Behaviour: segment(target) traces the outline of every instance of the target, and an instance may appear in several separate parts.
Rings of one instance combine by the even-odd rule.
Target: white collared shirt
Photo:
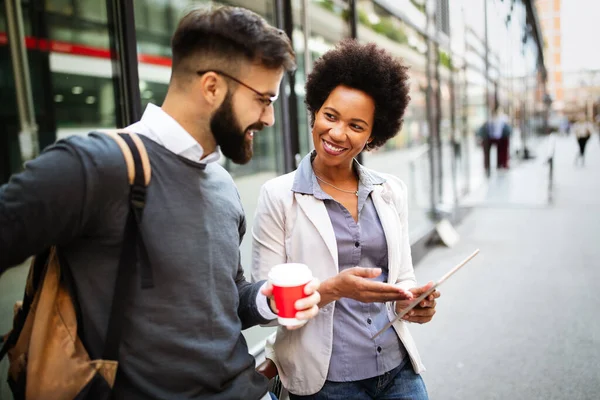
[[[203,158],[204,150],[198,142],[174,119],[161,108],[149,102],[145,110],[141,120],[125,128],[130,131],[147,137],[174,153],[185,158],[198,163],[205,164],[218,161],[220,157],[220,153],[218,148],[212,153]],[[256,298],[258,310],[262,317],[269,320],[272,320],[278,317],[270,309],[264,295],[259,291]]]
[[[208,154],[204,159],[204,150],[200,144],[174,119],[161,108],[149,102],[140,121],[129,126],[126,129],[149,138],[161,145],[170,151],[185,158],[198,163],[206,164],[213,162],[218,161],[220,157],[220,153],[217,147],[215,152]]]

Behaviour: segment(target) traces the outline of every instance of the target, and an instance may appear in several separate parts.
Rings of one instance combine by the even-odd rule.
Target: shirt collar
[[[313,151],[303,158],[297,169],[292,187],[292,191],[302,194],[314,195],[316,197],[321,198],[324,193],[318,184],[312,166],[312,161],[316,155],[316,151]],[[369,170],[361,165],[356,159],[353,160],[354,168],[358,171],[359,179],[359,193],[363,188],[367,190],[368,194],[372,190],[374,185],[379,185],[385,183],[385,178],[373,171]]]
[[[163,146],[170,151],[176,154],[195,162],[206,164],[217,161],[220,157],[219,149],[203,158],[204,154],[204,150],[200,144],[174,119],[161,108],[149,102],[140,121],[145,131],[139,133],[144,134]]]

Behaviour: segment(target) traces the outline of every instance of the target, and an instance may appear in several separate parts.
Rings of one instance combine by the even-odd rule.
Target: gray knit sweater
[[[230,175],[216,163],[201,165],[177,156],[151,140],[142,137],[151,161],[152,173],[142,225],[142,232],[150,256],[155,285],[153,289],[141,289],[139,278],[132,287],[129,296],[120,355],[120,366],[123,378],[118,384],[117,398],[137,399],[258,399],[267,392],[267,380],[254,371],[255,364],[240,330],[266,322],[256,308],[256,294],[263,282],[251,284],[245,280],[240,262],[239,245],[245,232],[245,219],[238,192]],[[125,221],[128,210],[128,188],[125,162],[117,144],[105,135],[93,134],[85,138],[75,137],[57,143],[27,165],[25,171],[14,176],[9,183],[0,188],[0,272],[51,245],[58,245],[65,255],[73,272],[83,317],[84,340],[93,358],[99,358],[103,349]]]

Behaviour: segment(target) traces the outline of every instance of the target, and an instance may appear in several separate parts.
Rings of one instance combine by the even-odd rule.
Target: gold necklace
[[[320,181],[330,186],[339,191],[347,193],[354,194],[358,197],[359,195],[358,187],[356,191],[352,191],[346,190],[339,188],[332,184],[326,181],[321,178],[316,174],[315,173],[315,177]]]

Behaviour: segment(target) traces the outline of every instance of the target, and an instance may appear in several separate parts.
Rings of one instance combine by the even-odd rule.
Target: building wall
[[[561,0],[536,0],[535,4],[538,14],[544,40],[545,61],[548,72],[548,91],[554,100],[553,107],[557,110],[562,110],[564,106],[564,102],[565,98],[564,94],[564,81],[562,65],[562,51],[561,8]]]

